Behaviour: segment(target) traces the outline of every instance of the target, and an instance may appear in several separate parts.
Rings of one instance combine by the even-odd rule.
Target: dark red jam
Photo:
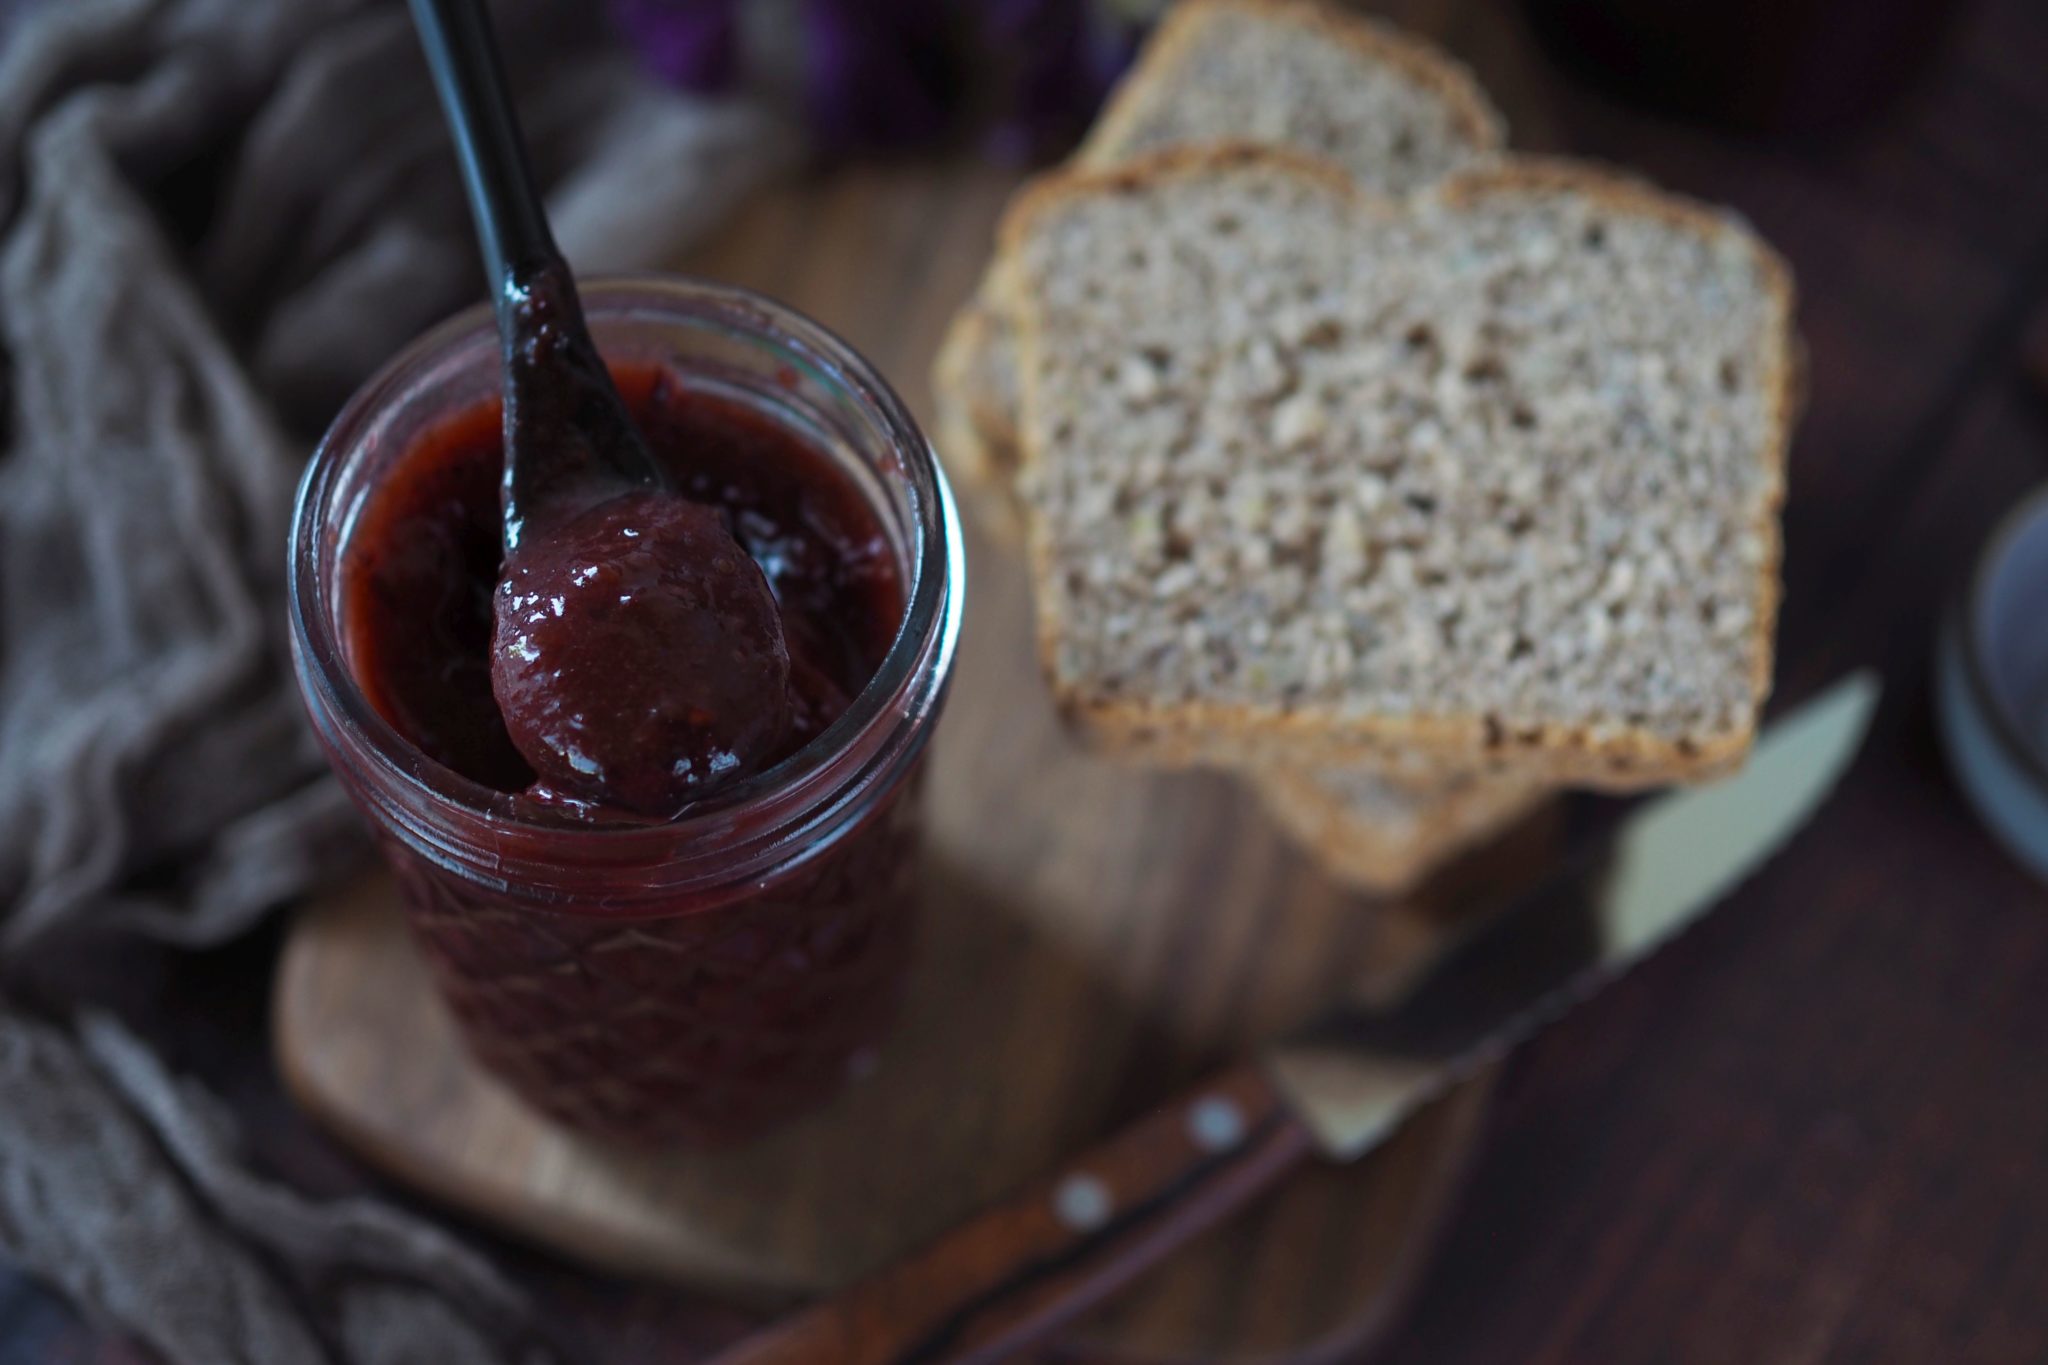
[[[642,1143],[725,1143],[762,1131],[826,1098],[885,1030],[904,975],[914,906],[910,875],[919,822],[915,771],[868,791],[832,831],[752,880],[664,892],[664,858],[597,864],[575,885],[537,891],[515,874],[482,878],[418,850],[377,822],[414,932],[474,1054],[537,1108],[585,1132]],[[585,804],[549,793],[511,741],[492,689],[493,594],[500,567],[500,408],[493,402],[442,418],[387,467],[340,548],[342,632],[349,669],[372,703],[409,743],[445,767],[503,793],[544,828],[508,839],[521,858],[546,860],[599,837],[588,823],[640,825],[636,839],[666,827],[609,803]],[[887,655],[905,612],[903,573],[877,512],[832,457],[753,406],[696,390],[656,367],[617,369],[621,395],[682,496],[720,516],[766,580],[786,643],[788,715],[772,744],[738,744],[750,772],[790,757],[843,713]],[[633,631],[607,645],[600,628],[587,639],[590,667],[701,666],[707,660],[645,657]],[[760,682],[741,669],[711,680],[707,703],[718,708]],[[686,820],[675,825],[679,845],[694,837]],[[619,527],[600,516],[599,540]]]
[[[537,527],[529,518],[520,544],[506,555],[494,600],[493,691],[513,744],[536,770],[539,788],[595,809],[614,806],[660,819],[770,765],[792,727],[791,666],[778,603],[759,566],[732,536],[723,510],[657,488],[609,490],[603,501]]]
[[[618,711],[591,721],[593,747],[651,756],[653,772],[685,778],[673,792],[621,767],[616,801],[571,788],[556,774],[541,782],[509,734],[491,682],[492,598],[501,562],[501,408],[491,401],[434,425],[391,469],[352,533],[345,557],[344,628],[352,672],[372,703],[406,740],[454,772],[503,791],[523,793],[525,812],[617,821],[671,815],[709,775],[704,795],[790,757],[842,714],[887,653],[905,606],[896,557],[871,505],[828,456],[747,404],[687,387],[656,366],[615,369],[619,389],[654,454],[666,463],[685,506],[656,509],[657,518],[716,514],[757,566],[778,610],[789,662],[780,674],[768,646],[714,653],[686,642],[655,653],[645,619],[633,614],[662,570],[623,550],[637,530],[617,504],[586,514],[540,563],[525,567],[533,593],[550,600],[598,567],[626,607],[616,618],[579,615],[577,638],[540,637],[550,664],[617,676]],[[631,705],[650,692],[674,690],[686,678],[695,727]],[[740,583],[720,600],[737,633],[764,634],[760,608]],[[519,720],[544,723],[538,698]]]

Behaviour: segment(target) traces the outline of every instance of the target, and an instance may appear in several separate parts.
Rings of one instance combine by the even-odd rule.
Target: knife
[[[1490,1065],[1678,934],[1766,861],[1820,807],[1860,748],[1880,692],[1874,676],[1858,672],[1770,727],[1738,776],[1652,799],[1628,813],[1596,863],[1568,868],[1451,952],[1397,1006],[1378,1010],[1346,1005],[1149,1113],[1063,1168],[1023,1188],[894,1266],[732,1348],[712,1365],[954,1365],[1005,1360],[1096,1304],[1314,1157],[1344,1163],[1370,1152],[1418,1108]]]

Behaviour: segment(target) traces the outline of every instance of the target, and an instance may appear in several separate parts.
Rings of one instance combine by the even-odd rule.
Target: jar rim
[[[883,659],[844,713],[792,755],[666,823],[580,826],[523,816],[505,794],[428,758],[376,710],[346,664],[331,591],[348,533],[327,526],[336,482],[363,431],[402,388],[436,360],[495,330],[493,315],[481,302],[445,320],[406,345],[352,395],[327,428],[300,481],[290,528],[287,592],[294,663],[316,727],[335,726],[352,752],[364,755],[392,798],[375,802],[424,853],[501,876],[527,843],[545,843],[546,861],[584,868],[660,863],[666,892],[700,880],[752,876],[763,862],[792,867],[831,841],[827,833],[792,851],[788,843],[829,820],[855,793],[915,758],[924,741],[922,719],[936,710],[949,680],[964,607],[965,563],[959,515],[942,467],[902,399],[871,364],[833,331],[757,291],[677,275],[631,274],[579,279],[586,314],[595,322],[612,313],[669,313],[679,321],[717,321],[763,335],[839,386],[884,432],[912,508],[905,536],[909,580],[903,615]],[[322,541],[331,538],[336,546],[323,571]]]

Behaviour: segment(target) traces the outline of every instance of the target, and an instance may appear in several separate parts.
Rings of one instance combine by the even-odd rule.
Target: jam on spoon
[[[507,558],[495,596],[492,686],[512,739],[550,791],[664,816],[732,775],[766,767],[790,723],[790,659],[776,602],[761,571],[734,540],[717,511],[671,493],[629,493],[599,504]]]
[[[494,285],[504,362],[503,560],[495,603],[490,682],[511,741],[556,799],[662,817],[771,761],[791,723],[790,660],[781,611],[760,566],[743,550],[721,510],[682,498],[650,455],[590,337],[570,273],[552,238],[535,188],[480,0],[413,0],[414,14],[457,146],[487,272]]]

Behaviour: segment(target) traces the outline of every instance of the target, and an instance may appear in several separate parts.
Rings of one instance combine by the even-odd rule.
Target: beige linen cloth
[[[453,164],[402,4],[378,0],[0,0],[0,971],[31,973],[37,947],[60,935],[133,932],[196,948],[220,942],[363,855],[362,839],[305,730],[288,670],[282,598],[290,494],[314,437],[348,391],[406,339],[483,292]],[[64,1290],[98,1323],[138,1338],[178,1365],[550,1360],[513,1293],[480,1259],[408,1214],[366,1202],[315,1205],[243,1168],[231,1121],[209,1098],[166,1074],[147,1047],[107,1017],[51,1020],[0,999],[0,1255]],[[517,0],[498,9],[509,62],[566,253],[585,272],[659,263],[779,163],[791,139],[769,113],[748,103],[702,103],[653,86],[604,31],[599,3]]]

